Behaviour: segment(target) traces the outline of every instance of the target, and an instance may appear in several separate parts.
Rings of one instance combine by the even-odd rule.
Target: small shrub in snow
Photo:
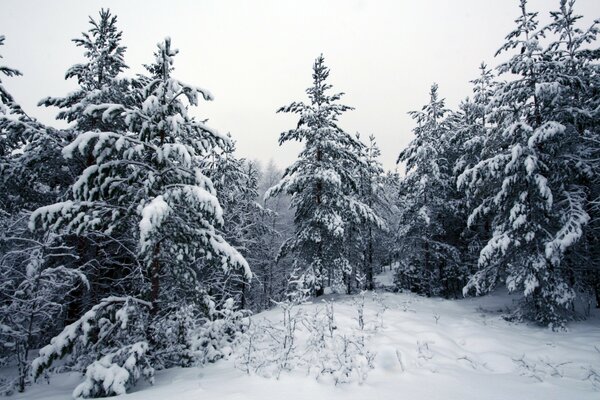
[[[192,305],[181,305],[181,306],[159,318],[158,317],[150,327],[151,337],[151,341],[154,345],[154,352],[155,366],[158,368],[169,368],[175,366],[189,367],[194,363],[193,344],[193,334],[197,326],[198,314],[198,310]]]
[[[138,342],[120,349],[112,353],[107,354],[87,367],[84,382],[77,386],[73,393],[74,398],[91,398],[102,397],[125,394],[128,388],[134,385],[137,381],[142,376],[153,384],[154,371],[147,357],[148,346],[148,342]]]
[[[54,361],[70,354],[76,355],[76,369],[82,368],[87,372],[85,380],[74,392],[74,397],[93,397],[122,394],[142,376],[152,381],[153,370],[147,358],[148,344],[146,340],[146,329],[151,307],[150,303],[131,297],[111,297],[104,299],[75,322],[69,325],[46,346],[39,351],[39,356],[31,362],[34,380],[38,378],[53,365]]]
[[[238,349],[237,365],[248,374],[254,372],[264,377],[279,377],[283,371],[305,370],[317,380],[330,380],[336,384],[356,381],[362,383],[367,377],[369,370],[374,368],[375,354],[368,349],[366,323],[363,310],[362,329],[360,322],[358,328],[348,332],[340,331],[336,325],[333,305],[327,301],[324,308],[317,307],[312,313],[307,313],[300,308],[297,302],[289,300],[278,304],[282,309],[283,317],[281,324],[275,324],[265,320],[261,321],[254,320],[245,333]],[[359,304],[364,304],[364,295],[354,300]]]
[[[221,309],[216,308],[215,304],[212,300],[208,299],[209,315],[203,322],[194,336],[193,343],[193,351],[198,361],[197,362],[201,364],[213,362],[230,355],[236,342],[240,339],[240,335],[248,328],[247,311],[243,310],[236,310],[234,300],[230,298],[226,300]]]

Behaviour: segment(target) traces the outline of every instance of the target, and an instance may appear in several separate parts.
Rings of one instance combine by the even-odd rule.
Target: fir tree
[[[457,249],[447,241],[447,224],[445,220],[453,213],[450,202],[451,182],[450,166],[445,158],[444,150],[447,146],[447,127],[444,118],[449,110],[445,108],[445,100],[438,97],[438,84],[433,84],[430,91],[430,101],[419,111],[413,111],[409,113],[416,121],[418,125],[413,131],[415,137],[406,149],[400,153],[398,161],[406,164],[407,173],[401,184],[401,224],[398,241],[401,248],[397,251],[402,257],[397,279],[400,285],[429,296],[440,294],[440,282],[444,277],[445,265],[457,262]]]
[[[63,119],[69,122],[77,121],[77,129],[81,132],[94,129],[109,130],[113,127],[109,124],[114,122],[84,113],[88,105],[119,102],[128,90],[129,82],[125,80],[120,80],[116,77],[123,71],[128,68],[124,61],[125,47],[121,45],[122,33],[117,27],[117,17],[111,14],[109,10],[101,9],[98,21],[90,17],[89,22],[92,27],[79,38],[73,39],[76,46],[83,48],[87,62],[74,65],[68,69],[65,75],[65,79],[76,79],[80,88],[65,97],[49,97],[41,100],[38,105],[58,107],[61,111],[57,114],[57,119]],[[91,164],[92,160],[88,160],[87,165]]]
[[[171,77],[173,58],[178,52],[171,48],[170,38],[159,44],[154,63],[146,67],[152,75],[142,80],[144,84],[138,95],[140,102],[131,107],[127,104],[104,104],[88,107],[86,112],[108,120],[118,119],[128,127],[125,132],[89,132],[79,135],[63,152],[66,157],[72,157],[76,151],[83,153],[91,150],[95,163],[85,169],[73,187],[73,200],[41,208],[32,215],[31,225],[51,229],[66,229],[73,232],[98,231],[108,235],[130,227],[135,227],[139,256],[146,268],[144,275],[149,278],[150,288],[144,291],[153,304],[156,313],[161,298],[166,301],[179,295],[185,297],[198,290],[199,278],[196,271],[205,263],[224,269],[241,269],[249,278],[250,274],[246,261],[215,231],[223,222],[222,212],[212,183],[199,168],[199,156],[210,153],[215,146],[221,146],[230,141],[201,122],[188,116],[184,98],[192,105],[197,105],[199,96],[211,101],[212,96],[208,91],[185,84]],[[163,279],[173,284],[169,291],[160,290]]]
[[[538,30],[537,13],[527,12],[526,1],[521,0],[521,16],[516,20],[517,28],[507,36],[507,41],[499,51],[519,50],[509,60],[498,67],[499,73],[514,73],[518,78],[500,84],[491,102],[492,116],[497,124],[492,130],[481,161],[461,175],[458,183],[472,192],[484,187],[486,191],[469,217],[470,225],[486,214],[491,216],[491,238],[480,252],[479,269],[464,290],[466,294],[472,289],[477,293],[485,293],[491,290],[499,280],[505,280],[510,291],[521,290],[526,300],[516,314],[556,327],[561,327],[574,300],[573,280],[569,278],[569,265],[564,255],[581,239],[589,221],[589,215],[585,209],[585,190],[578,182],[586,170],[571,160],[577,150],[578,134],[574,126],[561,117],[561,109],[573,105],[569,97],[563,97],[563,85],[555,73],[554,50],[543,51],[539,41],[545,30]]]
[[[313,68],[313,85],[306,90],[311,103],[295,102],[277,111],[299,114],[299,120],[296,128],[282,133],[279,140],[280,144],[293,140],[304,142],[304,147],[297,161],[287,168],[280,183],[272,188],[266,195],[271,196],[284,192],[292,196],[292,206],[296,208],[295,221],[296,229],[295,236],[286,242],[282,248],[282,254],[295,253],[299,258],[306,282],[316,295],[322,295],[326,286],[340,282],[351,273],[351,266],[344,249],[344,238],[353,224],[371,221],[378,224],[383,223],[367,205],[357,199],[357,181],[352,171],[352,167],[362,163],[360,156],[361,144],[337,125],[338,117],[352,108],[338,103],[343,94],[327,94],[332,87],[326,81],[330,73],[321,54],[315,61]]]

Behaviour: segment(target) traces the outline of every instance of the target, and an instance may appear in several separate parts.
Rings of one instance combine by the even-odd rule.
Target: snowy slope
[[[600,399],[600,317],[596,315],[588,321],[571,324],[569,332],[555,333],[543,328],[507,322],[502,319],[499,311],[512,302],[508,295],[495,295],[483,298],[452,301],[422,298],[411,294],[381,293],[381,298],[388,308],[383,314],[383,326],[370,335],[369,348],[376,353],[375,366],[364,384],[353,383],[336,385],[307,376],[304,371],[282,374],[279,380],[246,374],[235,367],[233,359],[223,360],[203,368],[174,369],[157,373],[155,386],[140,385],[134,392],[116,398],[134,400],[175,399],[179,400],[198,399],[238,400],[251,399],[303,399],[428,399],[460,400],[477,399],[544,399]],[[52,378],[50,385],[38,383],[13,399],[67,400],[80,378],[74,374],[63,374]],[[339,331],[356,329],[355,308],[350,297],[335,297],[335,315]],[[373,322],[380,305],[367,294],[366,319]],[[275,309],[252,317],[278,320],[281,310]],[[316,303],[302,306],[308,312],[321,305]]]

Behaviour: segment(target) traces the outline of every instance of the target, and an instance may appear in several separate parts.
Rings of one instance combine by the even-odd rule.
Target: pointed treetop
[[[166,37],[163,41],[157,43],[157,49],[154,54],[155,58],[155,64],[145,65],[145,68],[152,74],[154,78],[165,80],[169,79],[171,71],[173,71],[174,57],[178,54],[179,50],[175,48],[172,48],[170,37]]]
[[[125,69],[128,68],[124,61],[124,55],[126,50],[126,46],[121,46],[122,32],[116,27],[117,17],[111,14],[109,9],[102,9],[99,13],[99,21],[89,16],[89,22],[92,27],[86,32],[82,32],[82,37],[71,40],[79,47],[83,47],[85,50],[84,56],[88,59],[88,63],[75,65],[68,70],[65,76],[65,79],[76,77],[80,85],[86,89],[99,89],[109,80],[114,78]]]

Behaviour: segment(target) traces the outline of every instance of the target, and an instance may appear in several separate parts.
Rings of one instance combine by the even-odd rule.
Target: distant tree
[[[359,199],[374,211],[381,217],[390,213],[391,201],[386,195],[384,188],[384,180],[385,178],[383,166],[379,160],[381,152],[373,135],[369,135],[368,140],[368,144],[362,148],[361,157],[363,162],[358,166],[357,173],[359,184]],[[362,259],[362,265],[360,269],[365,279],[364,285],[367,290],[374,290],[374,285],[375,265],[378,260],[378,255],[382,254],[381,245],[385,242],[381,240],[383,236],[387,235],[387,225],[381,224],[380,221],[366,221],[366,223],[358,226],[360,237],[359,243],[360,249],[360,259]],[[357,140],[360,140],[358,133]]]

